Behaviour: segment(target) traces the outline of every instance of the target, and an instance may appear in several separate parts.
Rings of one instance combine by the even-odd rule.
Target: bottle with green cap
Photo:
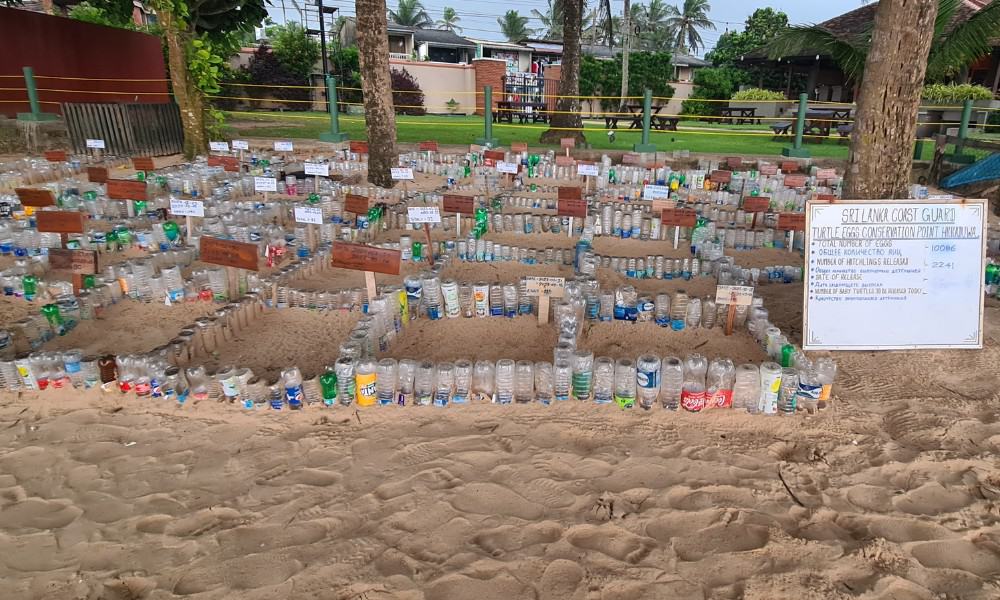
[[[320,376],[319,381],[324,405],[331,407],[336,405],[337,395],[337,389],[338,379],[336,373],[332,370],[328,370]]]
[[[37,279],[35,275],[27,274],[22,277],[22,286],[24,298],[29,301],[33,301],[37,292]]]

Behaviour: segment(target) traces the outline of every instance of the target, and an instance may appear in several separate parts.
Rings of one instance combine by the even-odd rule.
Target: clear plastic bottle
[[[515,366],[514,389],[514,402],[524,404],[533,402],[535,398],[534,391],[534,366],[532,362],[528,361],[517,361]]]
[[[593,363],[593,395],[595,403],[602,404],[608,404],[612,402],[614,398],[615,380],[615,363],[610,357],[597,357]]]
[[[708,368],[706,380],[707,407],[712,408],[731,408],[732,404],[735,375],[735,365],[729,358],[718,358],[711,361]]]
[[[355,381],[356,359],[342,356],[336,360],[334,366],[337,377],[338,385],[338,396],[340,404],[344,406],[349,406],[355,402]]]
[[[536,362],[534,366],[534,371],[535,379],[534,381],[535,395],[538,402],[544,405],[550,405],[555,395],[554,386],[554,372],[552,363],[546,362]]]
[[[435,370],[434,362],[424,361],[418,364],[415,372],[414,381],[414,393],[415,397],[414,404],[421,406],[431,405],[433,401],[435,390],[434,380]]]
[[[684,382],[681,400],[681,406],[690,412],[700,412],[706,407],[706,376],[708,364],[707,360],[704,356],[695,353],[687,356],[684,360]]]
[[[782,374],[780,365],[773,362],[766,362],[761,364],[759,368],[760,376],[760,398],[758,402],[758,408],[759,412],[769,416],[777,414],[778,410],[778,401]]]
[[[651,409],[660,395],[662,362],[658,355],[646,354],[638,357],[636,361],[636,373],[637,393],[640,407],[647,410]]]
[[[798,390],[798,372],[794,367],[781,368],[781,378],[778,399],[778,411],[781,416],[793,416],[796,411],[796,397]]]
[[[707,329],[711,329],[715,327],[718,310],[714,298],[708,297],[702,301],[701,314],[701,326]]]
[[[691,298],[688,303],[685,324],[687,328],[696,328],[700,326],[702,315],[701,298]]]
[[[655,323],[662,327],[666,327],[670,326],[671,319],[670,316],[670,297],[666,294],[659,294],[655,297],[654,306],[654,315]]]
[[[433,275],[429,275],[422,278],[422,301],[424,309],[428,318],[432,320],[440,319],[442,315],[442,309],[441,286],[439,277]]]
[[[514,284],[505,284],[503,287],[503,308],[504,316],[511,318],[515,317],[517,315],[518,307],[518,299],[517,286]]]
[[[615,392],[614,396],[615,400],[620,407],[624,409],[634,408],[637,394],[637,372],[636,363],[632,360],[623,358],[618,360],[615,365]]]
[[[587,351],[579,350],[573,354],[572,390],[573,398],[582,401],[589,401],[591,398],[591,393],[594,364],[594,358],[593,353]]]
[[[474,366],[473,375],[472,389],[475,400],[482,402],[495,402],[495,363],[488,361],[477,361]]]
[[[466,359],[460,359],[454,362],[454,392],[452,398],[452,402],[456,404],[463,404],[469,401],[471,390],[473,371],[473,366],[472,362]]]
[[[415,376],[417,368],[417,361],[410,359],[402,359],[398,361],[397,372],[397,390],[396,403],[401,406],[412,405],[415,401]]]
[[[304,394],[302,384],[302,375],[298,368],[293,366],[282,371],[281,376],[285,392],[285,400],[290,409],[298,410],[302,409],[304,401]],[[223,382],[224,392],[226,387],[225,382]]]
[[[459,294],[459,285],[453,280],[449,279],[441,282],[441,292],[443,297],[444,307],[444,312],[448,318],[456,318],[461,316],[462,310]]]
[[[815,366],[817,374],[817,378],[822,387],[817,406],[818,410],[825,410],[830,406],[832,399],[832,387],[836,377],[837,369],[837,364],[832,358],[822,357],[816,360]]]
[[[503,286],[498,284],[489,286],[489,314],[494,317],[499,316],[503,316],[504,312],[504,299]]]
[[[397,360],[390,358],[386,358],[379,361],[376,367],[377,378],[376,381],[376,401],[381,406],[394,405],[396,398],[397,366]]]
[[[677,290],[671,303],[671,327],[675,330],[681,330],[684,328],[688,311],[688,298],[687,293],[683,290]]]
[[[454,364],[450,362],[444,362],[438,364],[436,369],[435,388],[433,404],[439,407],[445,407],[451,402],[455,380],[455,371]]]
[[[572,388],[573,368],[569,359],[556,359],[553,365],[553,386],[554,400],[561,401],[569,400]]]
[[[516,366],[514,361],[510,359],[501,359],[496,362],[495,377],[495,388],[496,402],[499,404],[509,404],[513,401],[515,373]]]
[[[796,366],[798,373],[798,384],[795,402],[798,410],[804,411],[809,414],[815,414],[818,409],[818,403],[822,393],[823,386],[820,380],[818,371],[815,366],[807,361],[802,362],[804,363]]]
[[[662,404],[665,409],[674,411],[678,410],[680,403],[684,385],[684,364],[679,358],[670,356],[663,359],[662,364],[662,368],[661,391],[660,395]]]
[[[356,405],[364,407],[375,405],[376,401],[377,385],[377,375],[376,362],[370,358],[365,358],[358,361],[356,365],[355,376],[355,387]]]

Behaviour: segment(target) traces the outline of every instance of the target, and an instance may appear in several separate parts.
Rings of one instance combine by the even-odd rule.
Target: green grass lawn
[[[774,141],[766,125],[731,126],[697,121],[681,121],[679,132],[651,132],[651,140],[661,152],[688,150],[693,153],[709,153],[743,155],[780,155],[782,149],[791,145],[791,140]],[[228,114],[230,131],[236,137],[317,139],[320,133],[329,131],[329,115],[319,112],[237,112]],[[426,140],[435,140],[442,144],[466,145],[483,135],[483,117],[429,115],[417,117],[397,115],[397,140],[403,143],[414,143]],[[610,142],[602,123],[587,121],[584,126],[588,143],[595,149],[631,150],[634,144],[640,142],[641,132],[637,130],[618,129],[614,143]],[[515,141],[526,141],[533,147],[539,147],[538,138],[548,127],[543,124],[516,124],[494,124],[493,133],[504,147]],[[807,142],[806,147],[814,157],[847,159],[848,145],[832,137],[820,143]],[[354,140],[367,139],[362,115],[341,115],[341,128]],[[933,155],[933,143],[927,141],[924,145],[922,158],[929,161]]]

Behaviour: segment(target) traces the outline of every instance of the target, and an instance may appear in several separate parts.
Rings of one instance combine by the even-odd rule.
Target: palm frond
[[[837,37],[827,29],[814,25],[807,26],[790,26],[777,35],[766,47],[770,59],[779,59],[786,56],[800,55],[807,52],[831,56],[851,79],[859,81],[864,69],[868,51],[867,35],[851,41]]]
[[[989,53],[991,49],[991,41],[1000,36],[1000,0],[995,0],[935,42],[932,47],[928,63],[928,76],[932,78],[940,76],[950,71],[955,71]],[[947,2],[952,0],[941,0]]]
[[[939,39],[945,34],[950,23],[956,11],[964,0],[938,0],[938,11],[935,19],[934,32],[934,39]]]

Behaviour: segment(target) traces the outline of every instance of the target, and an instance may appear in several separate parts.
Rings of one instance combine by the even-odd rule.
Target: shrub
[[[756,88],[749,88],[735,93],[731,96],[731,100],[740,101],[770,101],[785,100],[785,95],[781,92]]]
[[[268,31],[268,36],[272,39],[273,53],[289,73],[303,81],[308,79],[321,55],[319,42],[310,37],[304,28],[296,22],[291,22],[287,24],[275,26]]]
[[[286,86],[306,86],[307,82],[290,73],[268,46],[262,44],[253,55],[248,66],[242,69],[241,78],[247,83],[269,86],[265,87],[249,86],[245,88],[246,94],[253,98],[292,101],[288,109],[295,110],[310,110],[310,90],[299,87],[282,87]],[[260,108],[260,103],[254,102],[252,108]]]
[[[391,69],[391,86],[394,106],[397,114],[421,116],[427,113],[424,107],[424,94],[413,76],[405,69]]]
[[[747,75],[739,70],[727,67],[705,68],[695,71],[692,94],[692,100],[685,100],[682,104],[682,113],[696,115],[717,115],[723,103],[717,102],[700,102],[700,100],[729,100],[741,84],[745,83]]]
[[[993,99],[993,94],[990,89],[980,85],[964,84],[932,84],[924,86],[922,98],[927,101],[937,103],[949,103],[962,102],[966,100],[989,100]]]
[[[359,105],[363,102],[358,51],[356,47],[337,49],[330,54],[332,73],[337,76],[338,94],[339,103],[346,104]]]

